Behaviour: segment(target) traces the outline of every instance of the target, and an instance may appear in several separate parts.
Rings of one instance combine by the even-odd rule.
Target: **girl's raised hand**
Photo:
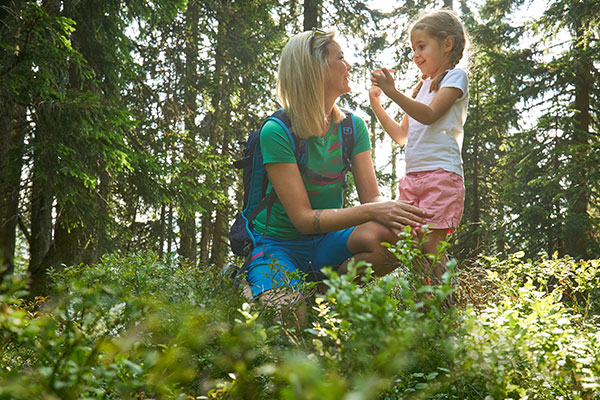
[[[379,87],[375,86],[372,86],[368,91],[370,103],[373,105],[374,104],[380,104],[380,98],[382,91]]]
[[[382,68],[372,72],[371,80],[374,86],[377,86],[382,89],[384,93],[389,96],[389,93],[395,90],[395,84],[393,76],[391,74],[395,70],[390,70],[386,68]]]

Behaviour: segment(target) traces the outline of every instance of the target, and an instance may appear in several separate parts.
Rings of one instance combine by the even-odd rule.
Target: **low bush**
[[[523,260],[519,253],[503,259],[485,257],[468,268],[449,263],[449,271],[438,285],[426,285],[413,267],[423,256],[407,234],[390,249],[402,266],[386,277],[374,278],[368,265],[351,265],[346,276],[327,270],[326,293],[309,298],[309,326],[303,331],[294,330],[274,320],[272,311],[258,303],[249,303],[219,270],[191,268],[174,257],[157,258],[154,254],[108,255],[95,266],[74,266],[53,274],[54,294],[49,298],[27,302],[24,282],[9,276],[2,282],[0,322],[0,398],[5,399],[425,399],[592,399],[600,396],[600,333],[597,323],[600,260],[578,261],[566,258],[542,256],[539,260]],[[480,279],[475,287],[452,286],[454,269],[459,283],[469,282],[464,275],[472,270]],[[482,300],[475,305],[463,301],[479,294]],[[459,299],[459,306],[448,307],[448,298]]]

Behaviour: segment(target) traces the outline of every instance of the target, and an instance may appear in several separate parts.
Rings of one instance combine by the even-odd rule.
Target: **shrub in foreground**
[[[409,266],[423,257],[407,236],[390,248],[403,266],[395,273],[376,280],[367,266],[354,264],[346,276],[327,271],[327,292],[310,299],[310,326],[304,331],[295,331],[273,321],[271,311],[257,303],[249,304],[218,271],[190,268],[174,258],[159,259],[152,254],[106,256],[99,265],[71,267],[53,275],[56,295],[33,303],[26,303],[23,283],[8,277],[2,284],[0,326],[0,398],[13,399],[158,399],[208,398],[213,399],[486,399],[520,398],[537,399],[591,399],[600,395],[600,334],[596,322],[599,260],[583,261],[545,257],[537,261],[523,260],[518,253],[503,260],[485,257],[477,267],[487,272],[483,286],[488,304],[449,308],[444,305],[453,290],[451,285],[454,262],[438,286],[424,286]]]

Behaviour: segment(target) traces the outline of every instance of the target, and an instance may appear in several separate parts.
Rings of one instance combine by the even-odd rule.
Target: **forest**
[[[406,399],[591,399],[600,397],[600,142],[600,0],[412,0],[389,2],[356,0],[5,0],[0,1],[0,311],[0,399],[159,398]],[[469,105],[463,148],[466,196],[463,220],[447,242],[452,274],[438,286],[420,287],[410,277],[409,265],[418,255],[406,236],[389,247],[401,267],[390,277],[328,275],[328,293],[313,298],[310,328],[299,331],[272,320],[269,310],[246,300],[221,272],[225,265],[244,262],[230,253],[228,230],[242,203],[241,175],[231,164],[240,156],[240,143],[279,105],[274,92],[280,52],[290,35],[318,27],[335,28],[352,63],[352,92],[342,97],[339,104],[362,116],[370,130],[374,164],[382,192],[393,198],[402,172],[404,149],[388,140],[366,98],[371,71],[384,66],[395,69],[399,87],[410,89],[418,82],[407,34],[409,23],[423,10],[453,8],[469,32]],[[442,301],[454,290],[458,306],[448,311]],[[357,203],[351,180],[344,202]],[[389,102],[384,106],[400,119],[402,111]]]

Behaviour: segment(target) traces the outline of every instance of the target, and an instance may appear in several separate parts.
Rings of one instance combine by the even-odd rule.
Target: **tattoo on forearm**
[[[313,220],[313,228],[317,234],[322,232],[320,224],[320,215],[322,212],[322,210],[318,209],[320,210],[316,210]]]

